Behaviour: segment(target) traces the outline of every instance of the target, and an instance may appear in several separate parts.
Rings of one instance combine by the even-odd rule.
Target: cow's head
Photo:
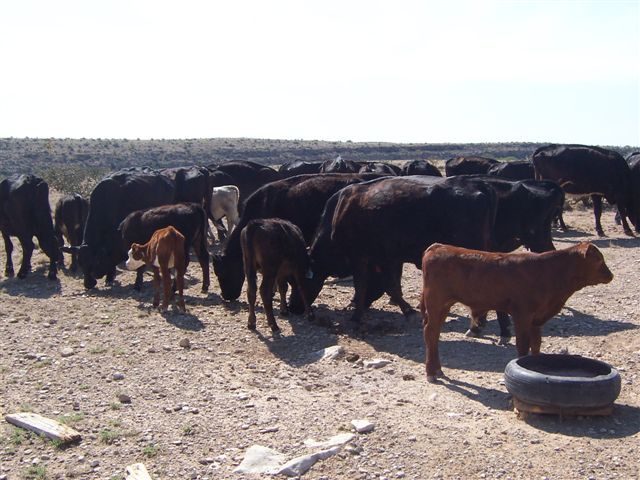
[[[103,246],[97,249],[92,249],[88,244],[83,244],[79,246],[63,246],[62,250],[67,253],[77,253],[78,257],[78,263],[84,275],[84,285],[86,289],[91,289],[95,287],[97,283],[97,279],[101,278],[111,272],[119,260],[114,261],[113,254],[110,255],[106,248]]]
[[[611,282],[613,278],[613,274],[609,269],[602,254],[596,246],[590,243],[585,242],[578,244],[577,248],[585,259],[585,266],[584,279],[587,285],[605,284]]]
[[[146,251],[142,245],[135,243],[134,242],[128,252],[128,258],[126,262],[126,268],[129,270],[136,270],[141,267],[145,265],[148,261],[146,254]]]
[[[214,271],[218,279],[222,296],[226,300],[236,300],[240,295],[244,281],[244,268],[241,260],[232,258],[230,256],[217,254],[213,256],[212,260]]]

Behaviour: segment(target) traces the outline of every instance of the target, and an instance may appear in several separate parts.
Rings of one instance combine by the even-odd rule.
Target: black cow
[[[443,242],[487,250],[493,244],[491,238],[497,203],[495,191],[490,186],[475,185],[469,188],[443,180],[433,182],[430,177],[416,176],[412,177],[390,177],[348,186],[335,194],[328,200],[310,250],[313,278],[304,282],[308,301],[314,301],[328,275],[342,277],[354,274],[355,310],[351,320],[359,323],[365,310],[384,290],[407,317],[416,311],[403,299],[401,289],[402,263],[410,262],[420,269],[422,252],[433,242]],[[298,297],[293,296],[290,308],[298,314],[302,309]],[[368,291],[370,281],[377,275],[378,281],[374,293]]]
[[[510,162],[502,162],[491,166],[486,174],[510,180],[520,180],[535,179],[534,165],[529,161],[512,161]]]
[[[148,242],[156,230],[170,226],[175,228],[185,237],[185,252],[186,256],[185,269],[189,263],[189,254],[190,246],[194,250],[201,266],[203,277],[202,292],[207,292],[210,284],[209,255],[206,242],[207,222],[207,214],[199,203],[179,203],[171,205],[165,205],[148,209],[131,212],[120,224],[118,230],[122,239],[122,250],[126,253],[133,243],[144,244]],[[137,272],[134,288],[139,291],[142,287],[144,267],[140,267]]]
[[[0,182],[0,225],[7,255],[5,273],[6,277],[13,277],[14,269],[12,259],[13,245],[10,237],[14,236],[19,239],[23,253],[21,265],[17,277],[23,279],[31,271],[31,257],[34,249],[33,236],[37,238],[40,247],[50,259],[48,275],[48,279],[55,280],[57,275],[58,244],[55,237],[49,202],[49,193],[48,184],[42,179],[33,175],[13,175]]]
[[[270,183],[259,189],[247,199],[244,212],[237,227],[233,231],[228,239],[222,254],[213,256],[213,266],[219,282],[223,298],[233,301],[239,297],[244,280],[240,235],[242,229],[250,220],[265,218],[280,218],[290,221],[301,230],[307,244],[309,244],[328,198],[342,188],[350,184],[378,178],[378,174],[318,174],[316,175],[302,175]]]
[[[450,177],[449,183],[457,183],[467,188],[479,182],[490,186],[497,193],[497,207],[490,251],[509,253],[521,246],[538,253],[555,249],[552,241],[551,228],[552,221],[562,208],[564,201],[564,192],[556,183],[548,181],[525,180],[516,182],[490,176],[474,175]],[[509,319],[507,314],[498,311],[498,320],[500,327],[501,343],[507,343],[511,335],[509,329]],[[478,324],[473,324],[467,334],[471,336],[478,336],[486,322],[486,315],[482,315]]]
[[[605,236],[601,225],[602,197],[606,198],[609,203],[616,205],[626,234],[632,236],[633,234],[627,222],[627,216],[639,233],[640,231],[640,185],[632,179],[630,167],[619,153],[598,147],[579,145],[551,145],[536,149],[532,160],[534,165],[537,179],[548,179],[556,182],[569,194],[589,194],[593,202],[596,231],[599,236]]]
[[[349,160],[344,160],[339,154],[335,159],[327,160],[323,162],[320,168],[320,173],[359,173],[362,163]]]
[[[360,162],[361,166],[358,172],[361,173],[376,173],[389,176],[397,176],[401,174],[401,170],[398,166],[391,164],[383,162]]]
[[[405,176],[412,175],[422,175],[431,176],[442,177],[442,173],[440,171],[437,167],[426,160],[414,160],[408,162],[404,164],[402,168],[401,175]]]
[[[240,197],[238,207],[239,214],[242,214],[244,207],[244,203],[249,196],[256,190],[266,184],[283,178],[282,174],[270,167],[253,162],[247,161],[230,161],[217,165],[210,165],[206,167],[210,170],[210,193],[212,187],[216,186],[233,185],[237,186],[240,192]]]
[[[445,173],[447,177],[458,175],[486,174],[491,167],[499,163],[497,160],[479,156],[460,156],[448,160],[445,164]]]
[[[79,246],[82,244],[83,234],[89,207],[89,202],[78,193],[62,197],[57,202],[54,209],[54,228],[59,247],[65,245],[64,238],[72,246]],[[74,273],[77,269],[77,252],[73,250],[70,270]],[[59,251],[58,262],[60,266],[64,266],[64,258],[62,252],[62,247]]]
[[[210,195],[209,180],[209,169],[199,166],[191,166],[185,167],[167,168],[159,170],[159,172],[173,181],[175,186],[174,202],[179,203],[183,202],[188,204],[188,202],[197,203],[205,207],[205,211],[209,210]]]
[[[83,236],[83,244],[79,247],[65,247],[65,251],[78,250],[78,261],[84,275],[85,288],[90,289],[96,286],[96,279],[106,276],[106,281],[108,285],[114,280],[117,264],[126,258],[126,250],[123,251],[121,236],[117,228],[127,215],[134,211],[173,203],[175,196],[174,182],[158,172],[148,169],[118,171],[107,176],[98,183],[90,195],[90,205]]]
[[[281,165],[278,170],[284,177],[288,177],[305,174],[316,174],[320,172],[321,162],[309,162],[297,160]]]

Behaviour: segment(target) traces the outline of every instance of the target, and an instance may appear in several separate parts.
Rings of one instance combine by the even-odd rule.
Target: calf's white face
[[[126,268],[129,270],[136,270],[141,267],[145,265],[145,263],[142,259],[138,260],[134,259],[133,256],[132,250],[131,248],[128,252],[128,258],[126,262]]]

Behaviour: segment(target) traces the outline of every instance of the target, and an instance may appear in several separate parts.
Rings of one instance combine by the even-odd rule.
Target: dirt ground
[[[640,478],[638,455],[640,448],[640,352],[638,279],[640,266],[640,239],[625,237],[609,210],[604,213],[605,238],[595,238],[591,211],[581,209],[566,213],[569,233],[553,232],[557,249],[585,240],[593,241],[602,251],[615,277],[611,284],[583,289],[571,298],[561,313],[544,327],[542,352],[571,352],[601,359],[620,369],[623,389],[611,416],[599,418],[529,415],[520,419],[513,411],[503,381],[503,368],[516,354],[514,345],[498,346],[496,321],[490,321],[484,339],[465,338],[468,322],[465,308],[455,307],[441,337],[442,366],[449,379],[437,384],[426,383],[421,324],[405,320],[384,296],[365,317],[371,332],[361,339],[351,333],[347,324],[352,287],[348,281],[327,283],[315,305],[317,316],[335,327],[309,325],[302,317],[278,318],[284,337],[273,340],[260,309],[257,335],[246,329],[247,310],[246,297],[229,304],[222,301],[214,274],[210,294],[200,294],[201,271],[194,261],[188,271],[186,299],[189,314],[161,314],[151,309],[151,276],[147,275],[142,293],[132,291],[133,273],[119,271],[115,285],[86,292],[81,277],[62,270],[56,283],[46,279],[46,258],[38,251],[34,257],[32,274],[25,280],[0,278],[0,414],[30,410],[52,418],[62,418],[84,436],[79,444],[63,449],[2,422],[0,429],[0,480],[35,478],[121,479],[126,465],[143,461],[155,479],[204,479],[245,478],[233,472],[249,446],[257,443],[280,451],[289,458],[309,452],[302,443],[307,438],[322,440],[351,429],[353,419],[368,419],[376,425],[373,433],[359,434],[347,450],[314,465],[304,479],[429,479],[433,478],[568,479]],[[420,288],[420,272],[407,265],[403,281],[405,298],[417,305]],[[347,353],[337,360],[316,361],[311,353],[332,345],[342,345]],[[352,354],[366,360],[381,358],[392,362],[381,369],[364,368]],[[190,349],[179,345],[188,338]],[[17,247],[14,262],[21,258]]]

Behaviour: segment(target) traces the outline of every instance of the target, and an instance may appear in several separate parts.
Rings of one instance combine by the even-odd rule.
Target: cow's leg
[[[628,213],[627,209],[624,205],[624,199],[617,199],[618,211],[623,228],[626,235],[630,236],[634,236],[632,231],[627,221]],[[638,231],[638,225],[635,230]]]
[[[441,329],[449,310],[446,305],[443,305],[439,302],[429,298],[427,293],[425,300],[425,313],[423,329],[423,334],[426,350],[426,369],[427,381],[431,383],[435,382],[437,376],[444,376],[441,366],[438,346]]]
[[[601,225],[602,201],[602,196],[593,194],[591,197],[593,204],[593,208],[595,220],[596,233],[600,236],[605,236],[604,232]]]
[[[6,259],[5,276],[10,277],[14,277],[14,270],[12,258],[13,244],[11,240],[9,235],[3,232],[2,232],[5,248],[7,258]]]
[[[162,311],[167,311],[169,300],[171,297],[173,292],[172,283],[171,273],[169,267],[163,262],[161,262],[160,273],[161,273],[163,290],[163,294]]]
[[[270,275],[263,272],[263,276],[260,288],[260,293],[268,323],[274,335],[279,334],[280,330],[273,313],[273,297],[275,281],[275,275]]]
[[[471,312],[471,316],[470,327],[465,334],[468,337],[480,337],[485,326],[487,322],[487,311],[481,312]]]
[[[367,260],[361,259],[354,262],[354,272],[353,276],[354,290],[354,311],[349,321],[360,324],[366,307],[367,287],[368,274],[367,269]]]
[[[247,326],[250,330],[256,330],[256,319],[255,308],[256,298],[257,284],[256,279],[257,275],[256,270],[245,262],[245,274],[247,281],[247,294],[249,306],[249,314]]]
[[[197,237],[194,243],[194,248],[203,274],[202,293],[207,293],[210,285],[210,258],[204,234]],[[189,257],[189,253],[187,248],[186,256]],[[185,272],[187,267],[188,263],[185,263]]]
[[[408,319],[413,316],[417,316],[418,315],[414,308],[409,305],[404,299],[402,293],[401,278],[402,266],[401,264],[399,269],[397,265],[392,267],[389,269],[384,268],[383,273],[388,275],[387,278],[387,286],[386,290],[392,301],[399,306],[404,316]]]
[[[116,274],[116,267],[113,267],[107,274],[105,278],[105,285],[109,286],[113,285]]]
[[[178,294],[178,307],[182,312],[186,312],[186,308],[183,295],[184,285],[184,280],[185,270],[181,269],[179,271],[176,267],[176,282]]]
[[[17,275],[18,278],[23,279],[27,276],[31,269],[31,259],[33,251],[35,246],[31,237],[18,237],[22,247],[23,253],[21,266]]]
[[[510,318],[508,314],[504,312],[496,312],[500,330],[500,338],[499,345],[509,345],[511,337],[510,324]]]
[[[528,355],[531,344],[531,338],[530,336],[532,319],[523,314],[513,314],[513,321],[516,337],[516,347],[519,357]]]
[[[540,353],[541,343],[541,327],[534,324],[530,329],[530,347],[532,355],[537,355]]]
[[[291,279],[292,283],[292,288],[297,289],[301,297],[305,310],[305,315],[307,320],[311,321],[315,318],[310,304],[302,287],[304,279],[304,274],[301,272],[299,272]]]
[[[57,260],[61,268],[65,268],[64,255],[61,247],[64,245],[64,240],[62,234],[58,229],[54,233],[56,239],[58,243]],[[71,267],[71,271],[76,271],[74,270],[75,262],[75,252],[72,255]]]
[[[137,291],[141,291],[142,289],[144,272],[146,267],[143,264],[143,266],[137,269],[136,272],[136,276],[134,284],[134,289]]]
[[[279,311],[280,315],[285,316],[289,315],[289,312],[286,299],[286,295],[288,290],[288,284],[286,276],[280,276],[277,280],[277,285],[279,293],[280,299],[280,307]]]
[[[154,292],[153,307],[158,307],[160,302],[160,293],[161,285],[160,276],[160,272],[159,267],[153,266],[153,278]]]

